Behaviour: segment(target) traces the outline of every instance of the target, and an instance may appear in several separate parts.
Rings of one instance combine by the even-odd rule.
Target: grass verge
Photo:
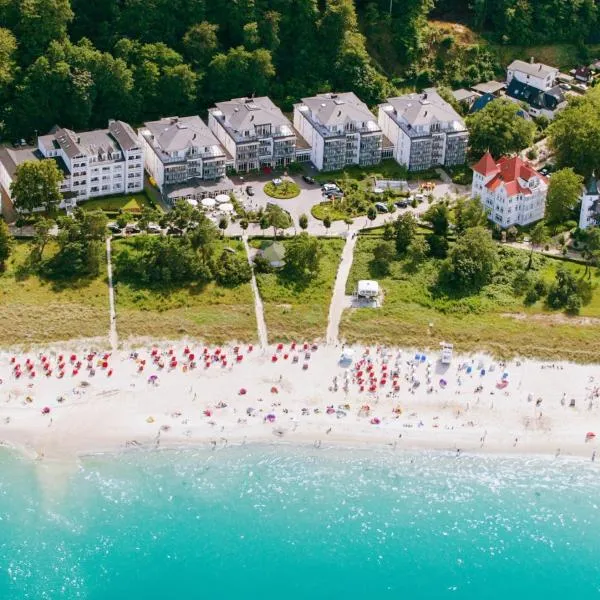
[[[270,341],[307,340],[325,338],[330,301],[344,240],[337,239],[321,239],[322,253],[321,267],[318,275],[305,285],[289,279],[284,272],[264,274],[257,274],[257,282],[264,306],[266,324]],[[281,241],[285,245],[287,241]]]

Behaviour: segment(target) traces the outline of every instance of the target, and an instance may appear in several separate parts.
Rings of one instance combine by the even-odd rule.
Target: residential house
[[[469,134],[464,121],[451,105],[441,98],[434,88],[427,88],[420,94],[410,94],[389,99],[386,103],[380,105],[378,120],[384,135],[391,140],[395,147],[394,156],[396,161],[414,171],[424,170],[436,166],[453,166],[465,163]]]
[[[263,168],[285,167],[296,160],[296,134],[290,122],[278,107],[267,97],[235,98],[229,101],[216,103],[214,108],[209,109],[209,128],[233,158],[232,165],[239,173]],[[309,155],[305,150],[301,156],[305,158]]]
[[[347,165],[369,166],[378,164],[382,160],[383,135],[375,117],[364,103],[352,92],[344,93],[323,93],[310,98],[303,98],[302,102],[294,105],[294,126],[307,141],[311,148],[311,160],[318,170],[329,171],[342,169]],[[392,154],[390,144],[387,140],[386,155]]]
[[[37,148],[23,148],[16,150],[4,148],[0,156],[0,181],[8,199],[10,199],[10,185],[17,165],[26,160],[42,160],[51,159],[56,161],[64,176],[60,189],[64,199],[61,207],[72,207],[78,202],[97,197],[118,194],[136,193],[142,191],[144,186],[143,173],[144,158],[140,140],[131,127],[122,121],[110,120],[108,129],[76,133],[66,128],[55,127],[48,135],[38,136]]]
[[[500,97],[506,88],[506,83],[492,80],[487,82],[482,83],[472,86],[472,90],[481,94],[490,94],[496,97]]]
[[[504,157],[496,162],[490,153],[486,152],[483,156],[473,167],[473,179],[471,196],[479,198],[488,215],[489,219],[503,228],[507,228],[513,225],[525,225],[539,220],[544,217],[548,183],[547,179],[539,173],[528,163],[517,157]]]
[[[225,177],[226,171],[227,153],[205,123],[196,115],[186,117],[170,117],[147,123],[139,130],[144,150],[146,170],[155,181],[157,186],[166,198],[172,202],[180,198],[186,198],[198,200],[207,197],[213,197],[221,193],[230,193],[234,185]]]
[[[533,117],[543,116],[549,119],[553,119],[557,112],[563,109],[567,105],[564,93],[559,84],[548,90],[540,90],[534,87],[513,79],[509,85],[507,91],[507,97],[518,103],[524,103],[527,107],[529,114]]]
[[[9,216],[14,217],[12,198],[10,191],[10,186],[13,180],[16,169],[18,165],[26,161],[36,161],[41,160],[42,156],[36,148],[32,147],[9,148],[4,146],[0,148],[0,215]]]
[[[595,226],[599,223],[600,215],[600,195],[595,174],[592,174],[592,176],[583,190],[581,198],[581,204],[579,224],[579,229],[586,229],[591,226]]]
[[[573,70],[569,72],[574,78],[576,82],[586,84],[586,85],[591,83],[593,74],[591,68],[584,66],[580,66]]]
[[[558,82],[559,70],[541,63],[535,63],[532,58],[530,63],[518,60],[513,61],[507,69],[507,88],[506,95],[515,101],[525,103],[531,116],[535,117],[542,116],[553,119],[556,113],[567,105],[564,93]]]
[[[555,86],[559,71],[557,68],[552,67],[539,63],[535,63],[532,58],[530,62],[518,60],[513,61],[507,68],[507,86],[513,81],[513,79],[542,91],[547,91],[551,89]]]
[[[478,92],[462,88],[457,90],[452,91],[452,95],[455,100],[470,109],[481,94]]]

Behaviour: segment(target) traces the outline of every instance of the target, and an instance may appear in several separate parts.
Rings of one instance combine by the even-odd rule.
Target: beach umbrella
[[[275,421],[276,420],[276,416],[273,414],[268,414],[265,418],[265,420],[271,423]]]
[[[212,208],[216,205],[216,201],[212,198],[205,198],[201,200],[201,205],[205,208]]]
[[[234,208],[233,204],[229,203],[224,203],[226,204],[220,204],[218,208],[221,212],[230,213],[234,212]]]
[[[229,195],[225,194],[218,194],[214,199],[217,204],[231,203],[230,202],[231,199]]]
[[[194,199],[188,198],[187,200],[188,204],[192,206],[193,207],[197,207],[198,205],[198,201]]]

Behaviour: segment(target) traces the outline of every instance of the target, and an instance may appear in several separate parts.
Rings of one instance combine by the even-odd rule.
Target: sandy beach
[[[83,344],[73,350],[58,346],[22,353],[4,351],[0,353],[0,443],[15,447],[38,459],[71,459],[84,454],[121,451],[126,449],[270,442],[322,445],[338,443],[349,446],[369,444],[387,445],[399,449],[433,449],[457,452],[477,452],[549,454],[594,459],[600,433],[600,371],[596,365],[553,364],[524,360],[501,364],[487,356],[454,356],[450,366],[442,365],[437,354],[391,348],[344,347],[353,354],[352,359],[340,362],[343,347],[306,344],[271,346],[265,350],[247,346],[208,347],[183,342],[141,346],[111,353],[91,349]]]

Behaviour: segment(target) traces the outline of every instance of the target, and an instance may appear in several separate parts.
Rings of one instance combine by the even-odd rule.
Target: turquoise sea
[[[215,450],[136,452],[114,457],[90,457],[67,478],[38,477],[39,466],[4,450],[0,456],[0,600],[81,598],[92,600],[151,599],[448,599],[600,598],[600,468],[590,462],[561,459],[446,455],[438,453],[411,454],[382,450],[305,449],[281,446],[247,446]]]

